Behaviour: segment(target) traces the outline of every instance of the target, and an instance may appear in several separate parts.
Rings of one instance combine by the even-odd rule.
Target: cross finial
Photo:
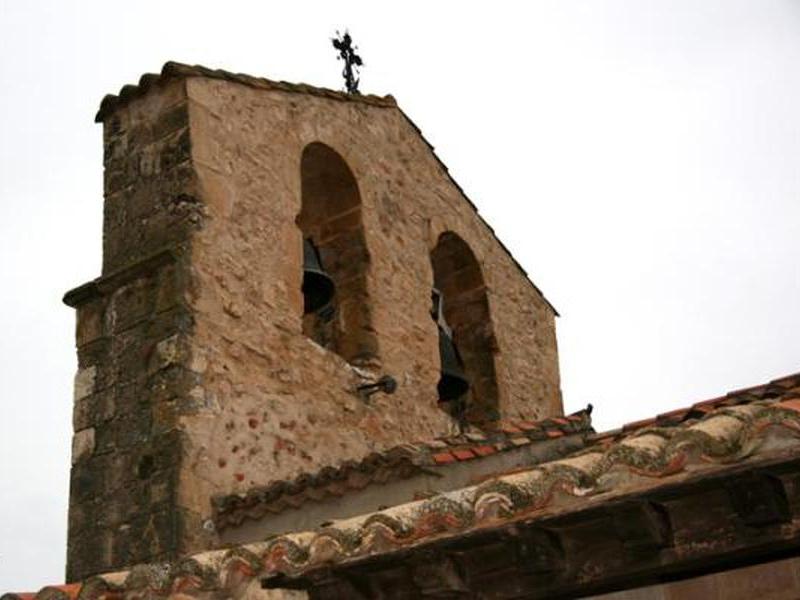
[[[339,53],[336,60],[344,60],[345,65],[342,72],[345,82],[347,92],[353,94],[359,94],[358,87],[359,83],[358,72],[358,68],[364,65],[360,56],[355,52],[358,48],[352,45],[352,38],[346,30],[343,36],[337,31],[336,33],[337,37],[332,39],[333,46]]]

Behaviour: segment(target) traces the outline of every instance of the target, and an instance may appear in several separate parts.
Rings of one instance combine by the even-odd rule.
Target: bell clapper
[[[431,316],[437,325],[439,336],[439,347],[441,367],[441,376],[437,386],[440,403],[448,405],[450,414],[461,423],[466,410],[466,404],[463,397],[470,387],[464,371],[463,362],[453,339],[453,334],[444,317],[444,300],[441,291],[433,287],[432,296]]]

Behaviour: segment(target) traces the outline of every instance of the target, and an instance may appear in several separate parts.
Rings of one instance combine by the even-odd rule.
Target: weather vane
[[[358,72],[358,68],[364,65],[360,56],[356,53],[357,47],[352,46],[352,38],[346,30],[343,36],[337,31],[336,33],[337,37],[332,39],[333,46],[339,53],[336,60],[344,60],[345,65],[342,74],[345,80],[347,92],[353,94],[359,94],[358,87],[359,83]]]

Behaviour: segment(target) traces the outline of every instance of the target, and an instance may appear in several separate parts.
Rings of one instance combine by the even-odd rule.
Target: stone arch
[[[431,261],[433,269],[434,287],[441,292],[444,304],[444,316],[453,333],[453,339],[464,364],[464,370],[471,386],[465,397],[465,418],[468,423],[479,424],[497,420],[499,416],[498,388],[495,369],[494,354],[495,341],[486,287],[479,262],[466,242],[452,231],[446,231],[440,235],[431,253]]]
[[[367,285],[369,258],[363,227],[361,198],[357,182],[350,168],[340,154],[323,143],[314,142],[307,145],[302,152],[300,168],[301,178],[301,209],[295,220],[304,240],[311,240],[318,251],[323,267],[333,281],[335,289],[332,302],[321,310],[303,315],[303,332],[321,345],[337,353],[353,364],[364,364],[377,357],[378,352],[377,339],[371,325],[371,309]]]

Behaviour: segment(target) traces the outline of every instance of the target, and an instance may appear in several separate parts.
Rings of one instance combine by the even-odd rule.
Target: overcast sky
[[[474,203],[561,314],[558,330],[565,409],[572,412],[592,401],[596,429],[606,429],[800,369],[800,2],[788,0],[465,2],[151,2],[0,0],[0,402],[0,590],[32,590],[64,579],[75,314],[59,302],[64,291],[99,275],[101,258],[102,162],[101,128],[92,119],[102,96],[173,60],[340,89],[339,70],[329,39],[337,28],[349,27],[365,60],[361,89],[376,94],[392,93],[425,134]]]

